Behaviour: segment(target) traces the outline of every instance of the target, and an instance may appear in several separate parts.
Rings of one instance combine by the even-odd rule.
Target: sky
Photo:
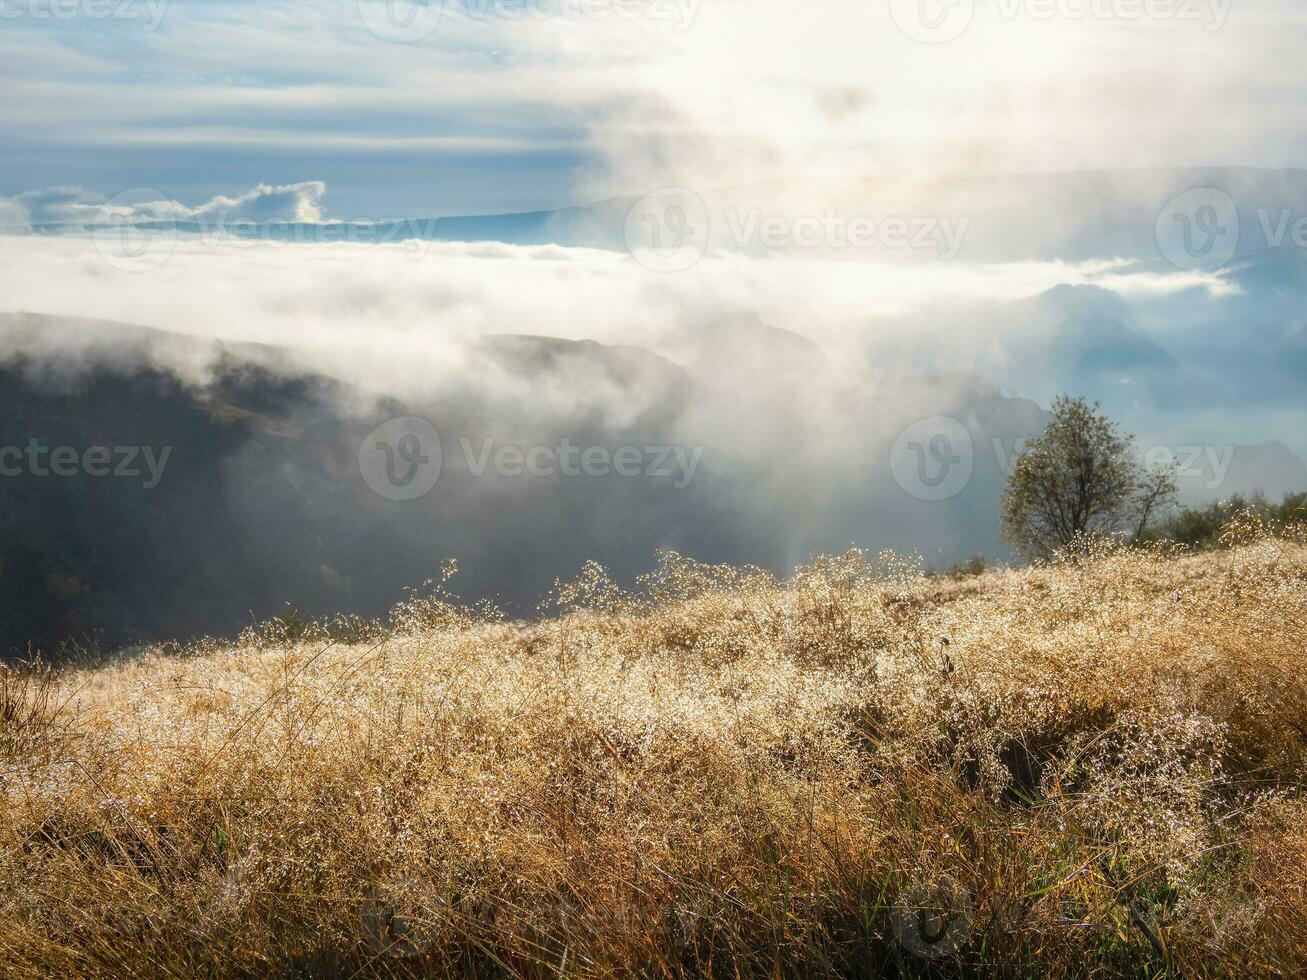
[[[1147,448],[1225,450],[1277,441],[1228,485],[1299,489],[1307,445],[1301,418],[1307,348],[1299,261],[1307,245],[1307,170],[1186,171],[1174,168],[1302,168],[1307,155],[1301,51],[1307,50],[1307,4],[1300,0],[398,0],[0,0],[0,304],[0,364],[16,357],[72,384],[92,365],[164,367],[200,392],[214,376],[214,340],[262,343],[270,367],[337,379],[346,414],[368,420],[392,400],[439,421],[454,447],[462,414],[483,405],[502,442],[527,446],[576,422],[617,434],[663,403],[584,358],[554,374],[486,364],[484,337],[521,334],[599,342],[690,383],[660,438],[706,450],[702,496],[655,513],[619,494],[583,516],[590,539],[631,564],[728,514],[711,559],[794,564],[814,550],[895,543],[952,560],[995,545],[996,465],[952,506],[903,478],[903,454],[967,427],[983,451],[1032,429],[1055,390],[1101,398]],[[559,543],[578,510],[535,483],[504,510],[545,532],[525,543],[503,526],[506,558],[480,551],[483,586],[505,591],[505,568],[573,576]],[[421,233],[423,219],[587,205],[625,199],[541,223],[542,233],[495,239],[494,228],[532,228],[531,221],[466,223],[449,235]],[[374,242],[345,237],[389,218],[406,233]],[[1226,491],[1199,472],[1186,500],[1208,500]],[[314,226],[303,240],[271,233],[289,220]],[[247,524],[262,538],[281,518],[260,511]],[[1267,228],[1282,228],[1284,249],[1269,256]],[[1057,178],[938,180],[1055,173]]]
[[[1307,5],[1289,0],[773,0],[438,0],[419,5],[396,0],[0,0],[0,147],[0,197],[75,186],[93,200],[144,187],[192,207],[256,188],[324,184],[323,213],[341,219],[492,213],[551,208],[676,185],[707,189],[784,178],[1015,173],[1064,170],[1251,163],[1272,167],[1300,165],[1307,133],[1298,60],[1307,36]]]

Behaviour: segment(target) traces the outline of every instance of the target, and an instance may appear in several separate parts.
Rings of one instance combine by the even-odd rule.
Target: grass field
[[[0,973],[7,976],[714,975],[1291,976],[1307,970],[1307,671],[1307,547],[1244,527],[1229,548],[1201,555],[1105,551],[1082,561],[954,579],[924,577],[908,562],[856,554],[815,562],[784,583],[757,571],[708,568],[669,555],[639,595],[622,594],[595,568],[559,594],[559,609],[535,624],[500,623],[489,609],[461,609],[437,591],[407,601],[384,628],[340,622],[328,631],[272,624],[229,646],[210,644],[52,671],[19,667],[0,674]]]

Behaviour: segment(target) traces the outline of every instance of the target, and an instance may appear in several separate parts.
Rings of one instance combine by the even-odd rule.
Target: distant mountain
[[[1307,465],[1280,441],[1269,441],[1261,444],[1224,447],[1212,450],[1222,464],[1227,461],[1221,458],[1228,454],[1228,465],[1222,479],[1209,481],[1214,487],[1206,494],[1192,492],[1188,495],[1194,502],[1204,502],[1215,497],[1226,499],[1236,495],[1248,497],[1258,493],[1266,494],[1272,502],[1277,502],[1286,494],[1307,489]],[[1206,466],[1216,477],[1215,466]]]
[[[235,629],[253,613],[275,611],[292,589],[308,604],[342,601],[331,570],[336,560],[316,533],[330,517],[308,510],[292,484],[272,474],[322,465],[346,443],[347,424],[327,409],[338,397],[340,385],[328,379],[272,372],[228,350],[158,332],[88,321],[4,317],[0,325],[19,332],[43,324],[52,335],[73,328],[93,336],[84,361],[32,355],[0,367],[0,446],[11,447],[0,482],[0,653],[24,649],[31,640],[43,648],[96,631],[110,643]],[[145,357],[147,347],[163,358],[187,348],[212,362],[211,385],[199,391]],[[232,488],[246,476],[259,477],[268,495],[240,513]],[[51,459],[59,451],[78,457],[64,475]],[[247,517],[279,514],[256,530]],[[107,360],[93,352],[103,340]],[[278,551],[291,539],[295,550]]]
[[[765,254],[776,251],[838,259],[872,255],[884,261],[933,261],[941,258],[941,248],[913,240],[928,222],[946,219],[960,233],[958,252],[945,258],[975,262],[1051,260],[1129,259],[1169,269],[1157,240],[1159,221],[1176,198],[1189,191],[1208,187],[1229,196],[1239,220],[1238,257],[1265,251],[1298,252],[1290,234],[1278,235],[1282,217],[1307,218],[1307,170],[1212,167],[1046,173],[926,180],[887,178],[779,181],[738,187],[694,189],[704,204],[711,250]],[[228,233],[293,241],[397,242],[411,239],[536,245],[551,244],[625,251],[627,217],[641,196],[635,193],[589,205],[542,211],[491,215],[419,216],[372,222],[233,224]],[[880,236],[871,248],[784,245],[773,251],[757,235],[755,218],[824,219],[829,212],[845,228],[853,219],[906,220],[909,240],[898,246]],[[203,235],[215,230],[197,221],[152,223],[156,227]],[[33,229],[52,234],[68,229],[49,225]]]
[[[305,368],[294,351],[253,344],[226,344],[123,324],[23,314],[0,315],[0,605],[0,652],[55,648],[59,641],[96,633],[107,646],[209,633],[231,635],[246,624],[296,608],[309,615],[381,613],[451,556],[463,565],[456,584],[467,598],[491,598],[517,616],[530,616],[558,579],[572,578],[592,558],[628,583],[651,566],[656,549],[673,549],[705,561],[757,564],[783,573],[813,554],[859,546],[920,554],[936,566],[977,553],[1005,557],[997,531],[998,498],[1020,444],[1045,428],[1048,414],[1024,387],[967,370],[859,370],[804,336],[746,313],[669,326],[645,348],[540,336],[490,335],[469,342],[455,371],[405,403]],[[1133,329],[1119,298],[1097,289],[1063,289],[1002,309],[1002,317],[1026,324],[1003,355],[1053,391],[1090,378],[1083,392],[1165,402],[1187,375],[1166,351]],[[1188,449],[1185,497],[1191,503],[1259,489],[1272,493],[1307,487],[1307,468],[1284,444],[1242,445]],[[408,501],[363,474],[360,451],[386,447],[388,474],[439,459],[438,479],[426,495]],[[373,431],[389,420],[411,416],[433,425],[438,441],[407,445]],[[91,473],[87,453],[98,446],[116,462],[131,450],[133,474]],[[52,472],[53,453],[61,449],[75,461],[64,474]],[[44,449],[35,468],[26,454],[32,443]]]
[[[785,571],[814,552],[844,550],[852,543],[920,552],[937,562],[977,551],[999,552],[995,517],[1005,448],[1041,429],[1043,411],[971,376],[899,378],[883,387],[848,387],[816,344],[747,315],[703,329],[707,354],[681,363],[647,350],[544,337],[490,336],[469,346],[464,377],[405,405],[298,367],[292,352],[256,345],[227,345],[121,324],[28,315],[0,316],[0,452],[6,475],[0,478],[0,650],[53,649],[63,640],[97,634],[107,646],[209,633],[226,635],[292,607],[311,615],[382,612],[451,556],[463,564],[456,586],[469,598],[490,597],[516,615],[530,615],[558,578],[569,578],[594,558],[627,583],[651,566],[656,549],[670,548],[707,561],[749,562]],[[377,424],[410,414],[429,420],[439,434],[442,469],[431,493],[417,500],[393,500],[364,481],[358,456]],[[934,414],[956,416],[974,450],[956,495],[929,501],[890,450],[899,432]],[[133,475],[95,475],[84,463],[99,446],[116,461],[133,448]],[[51,454],[63,446],[78,461],[63,475],[49,471]],[[793,367],[767,376],[726,370],[728,363]],[[36,469],[22,455],[33,442],[44,450]],[[600,464],[579,472],[586,448]]]
[[[1120,296],[1100,287],[1062,285],[1029,299],[1007,304],[1000,313],[1001,325],[995,346],[1001,364],[993,365],[1013,389],[1045,403],[1061,392],[1100,400],[1112,413],[1133,415],[1142,409],[1169,413],[1228,403],[1230,394],[1217,382],[1199,376],[1182,365],[1170,352],[1129,325],[1133,315]]]

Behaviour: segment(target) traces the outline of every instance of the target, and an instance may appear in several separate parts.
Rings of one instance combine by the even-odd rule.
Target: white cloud
[[[323,219],[322,200],[326,192],[326,184],[320,181],[309,181],[283,186],[259,185],[247,193],[234,197],[218,196],[198,208],[181,210],[180,216],[214,218],[227,221],[244,220],[259,222],[274,221],[317,222]]]
[[[152,196],[148,188],[124,193],[108,200],[79,186],[56,187],[22,193],[10,198],[0,197],[0,229],[13,232],[51,225],[79,228],[113,219],[127,222],[202,219],[215,228],[237,221],[266,222],[276,221],[319,222],[324,218],[322,203],[327,185],[319,180],[280,186],[260,184],[245,193],[233,196],[220,195],[194,208],[179,202]]]
[[[435,31],[413,44],[387,43],[369,33],[354,2],[198,0],[169,6],[159,31],[134,31],[86,21],[55,32],[49,25],[14,22],[0,41],[0,80],[25,93],[0,105],[0,126],[12,146],[65,147],[94,172],[94,148],[166,146],[187,154],[218,183],[221,170],[205,153],[354,154],[364,174],[400,172],[409,194],[426,179],[423,201],[388,207],[388,214],[520,209],[521,184],[486,171],[488,159],[568,153],[581,164],[554,161],[551,181],[531,184],[538,206],[558,206],[558,182],[572,174],[571,202],[679,183],[700,189],[784,177],[956,174],[1248,162],[1274,166],[1297,164],[1304,149],[1303,73],[1294,54],[1307,39],[1307,14],[1289,0],[1233,5],[1221,22],[1124,14],[1141,5],[1059,0],[1048,17],[1030,15],[1022,2],[978,2],[971,29],[948,44],[919,44],[897,30],[887,4],[852,0],[810,0],[799,17],[791,0],[705,0],[701,5],[649,4],[673,17],[541,17],[554,4],[501,2],[447,3]],[[355,192],[331,175],[346,210],[356,212]],[[1208,10],[1199,3],[1142,5],[1145,10]],[[77,179],[107,192],[117,189],[79,174]],[[1090,7],[1122,16],[1077,15]],[[401,162],[378,154],[413,153]],[[441,193],[456,184],[462,197]]]
[[[24,192],[10,198],[0,197],[0,227],[10,231],[22,231],[41,225],[60,225],[79,222],[84,209],[97,207],[98,197],[80,186],[62,186]]]
[[[408,245],[299,244],[182,236],[164,266],[150,272],[124,272],[107,263],[88,238],[73,236],[30,238],[0,236],[0,290],[8,309],[109,319],[223,339],[265,342],[299,348],[329,372],[357,381],[429,389],[433,376],[458,359],[450,353],[468,338],[491,333],[534,334],[658,347],[675,329],[717,317],[757,311],[767,323],[801,332],[831,348],[861,353],[877,344],[911,339],[925,351],[931,349],[934,314],[945,296],[952,307],[987,306],[1043,292],[1057,285],[1109,283],[1123,294],[1161,295],[1220,282],[1188,273],[1135,275],[1112,263],[1025,262],[994,265],[934,262],[918,264],[757,259],[741,255],[707,258],[687,272],[669,276],[648,271],[624,254],[580,248],[430,242],[417,249]]]

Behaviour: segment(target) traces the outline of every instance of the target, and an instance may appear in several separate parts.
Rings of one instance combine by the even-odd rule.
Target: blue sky
[[[449,0],[428,32],[401,43],[368,27],[393,2],[401,23],[414,9],[397,0],[0,0],[0,83],[11,96],[0,103],[0,198],[58,185],[79,185],[96,196],[149,187],[192,206],[257,186],[326,182],[327,214],[338,219],[483,213],[554,207],[675,184],[703,188],[791,177],[963,174],[1119,167],[1225,164],[1300,166],[1307,158],[1307,123],[1298,61],[1307,38],[1305,5],[1283,0],[1050,0],[953,0],[971,14],[967,30],[946,43],[922,43],[901,28],[916,0],[569,0]]]
[[[368,33],[353,3],[248,3],[241,0],[172,0],[161,8],[130,0],[121,17],[55,17],[41,0],[5,0],[10,17],[0,23],[0,71],[6,91],[22,93],[0,111],[0,194],[9,195],[49,185],[79,184],[107,196],[134,187],[151,187],[192,203],[261,184],[327,181],[336,213],[363,217],[552,207],[572,201],[575,175],[592,155],[579,113],[565,106],[533,99],[529,90],[502,92],[503,80],[521,75],[531,54],[506,49],[492,23],[459,26],[451,15],[441,33],[412,46],[384,42]]]

